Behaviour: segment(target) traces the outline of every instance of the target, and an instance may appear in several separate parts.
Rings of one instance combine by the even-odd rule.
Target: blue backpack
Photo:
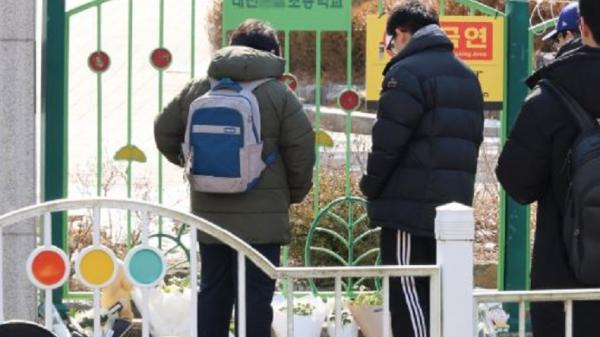
[[[261,138],[261,122],[258,102],[253,92],[257,87],[273,79],[270,78],[251,82],[237,82],[225,77],[220,81],[210,80],[211,88],[207,93],[193,101],[190,107],[184,141],[182,148],[185,159],[185,170],[193,191],[209,193],[241,193],[251,190],[257,183],[263,170],[277,159],[277,152],[272,153],[263,160],[262,156],[263,144]]]

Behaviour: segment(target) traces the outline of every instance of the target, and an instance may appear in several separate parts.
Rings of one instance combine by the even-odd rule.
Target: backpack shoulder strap
[[[598,122],[593,118],[591,114],[586,111],[571,95],[558,85],[547,79],[542,79],[539,84],[549,89],[561,102],[574,118],[582,131],[584,131],[596,128],[600,128]]]
[[[256,88],[265,83],[274,79],[272,78],[266,78],[262,79],[248,82],[240,82],[239,84],[241,88],[240,94],[244,95],[251,103],[252,111],[252,124],[257,143],[259,143],[261,138],[261,124],[260,109],[258,101],[253,92]]]

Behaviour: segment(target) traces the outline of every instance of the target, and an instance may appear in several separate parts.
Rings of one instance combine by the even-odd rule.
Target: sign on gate
[[[501,110],[504,94],[504,57],[505,53],[504,34],[504,17],[462,16],[443,16],[440,21],[443,29],[454,44],[456,55],[468,64],[477,75],[482,85],[487,110]],[[370,15],[367,19],[366,79],[367,93],[367,101],[370,106],[376,105],[381,87],[383,77],[382,73],[385,66],[391,58],[390,52],[385,51],[385,25],[387,20],[385,16]]]
[[[223,24],[225,31],[233,30],[242,22],[248,18],[254,18],[266,21],[273,25],[277,30],[313,31],[317,30],[326,31],[346,31],[351,23],[351,0],[224,0],[223,15]]]

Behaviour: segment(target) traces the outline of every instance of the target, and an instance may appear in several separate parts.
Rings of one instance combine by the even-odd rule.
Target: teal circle
[[[149,285],[156,283],[162,276],[164,268],[163,261],[160,255],[152,249],[140,249],[132,255],[129,264],[129,272],[134,281],[140,284]]]

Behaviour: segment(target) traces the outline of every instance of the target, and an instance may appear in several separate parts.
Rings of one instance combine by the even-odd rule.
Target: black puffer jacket
[[[598,118],[600,114],[600,49],[582,47],[566,54],[533,75],[527,83],[533,90],[525,102],[511,132],[508,140],[500,157],[497,172],[498,179],[511,197],[524,205],[538,201],[536,230],[531,275],[531,289],[552,289],[581,288],[586,287],[576,280],[568,262],[562,231],[562,224],[569,179],[565,164],[567,154],[579,131],[573,118],[556,97],[544,87],[535,87],[541,79],[548,79],[561,86],[568,92],[588,111]],[[548,304],[539,303],[532,306],[532,312],[534,336],[552,337],[565,335],[564,328],[564,313],[562,303]],[[574,302],[574,336],[583,337],[598,337],[597,325],[600,302]]]
[[[479,147],[483,138],[483,100],[480,85],[474,73],[453,55],[452,43],[437,25],[431,25],[418,30],[403,51],[391,60],[385,69],[377,119],[372,131],[373,145],[367,164],[367,173],[361,181],[361,190],[369,200],[368,207],[369,218],[374,225],[404,230],[416,235],[432,236],[434,232],[435,207],[450,202],[458,202],[469,206],[472,202]]]

